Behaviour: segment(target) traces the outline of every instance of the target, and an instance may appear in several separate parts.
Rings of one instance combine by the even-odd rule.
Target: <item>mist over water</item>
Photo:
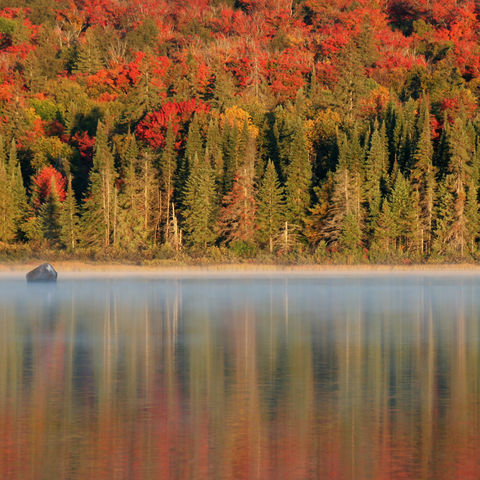
[[[479,479],[480,471],[480,276],[405,276],[172,279],[104,279],[59,281],[57,285],[28,285],[22,280],[0,280],[0,479],[250,479]]]

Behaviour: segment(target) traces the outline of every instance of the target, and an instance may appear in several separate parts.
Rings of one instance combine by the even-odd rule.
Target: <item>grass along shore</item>
[[[116,276],[149,276],[153,277],[172,276],[220,276],[265,275],[269,276],[284,275],[347,275],[354,274],[359,275],[399,273],[422,274],[480,274],[480,265],[471,263],[449,264],[380,265],[376,264],[338,265],[329,264],[325,265],[315,264],[295,265],[291,264],[287,265],[251,263],[231,263],[195,265],[180,264],[172,262],[139,265],[131,263],[69,260],[50,261],[61,277]],[[0,277],[17,277],[25,274],[40,264],[47,261],[47,259],[33,259],[26,261],[0,262]]]

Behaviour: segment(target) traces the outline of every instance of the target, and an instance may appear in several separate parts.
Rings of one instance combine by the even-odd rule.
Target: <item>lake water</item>
[[[480,479],[480,276],[382,276],[369,277],[349,276],[251,278],[62,280],[55,286],[25,284],[24,280],[0,280],[0,479],[163,479]]]

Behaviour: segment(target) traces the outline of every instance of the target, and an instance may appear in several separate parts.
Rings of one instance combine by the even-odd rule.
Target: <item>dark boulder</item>
[[[28,273],[26,276],[27,282],[57,282],[57,273],[53,267],[53,266],[48,263],[44,263]]]

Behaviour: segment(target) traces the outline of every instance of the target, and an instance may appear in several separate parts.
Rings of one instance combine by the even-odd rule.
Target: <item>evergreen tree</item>
[[[169,239],[170,231],[170,223],[172,201],[174,197],[175,173],[177,166],[177,159],[175,149],[175,133],[171,124],[168,125],[166,137],[165,145],[160,158],[160,184],[165,201],[165,216],[164,220],[165,224],[165,238]]]
[[[380,210],[382,195],[382,189],[386,181],[388,160],[387,140],[385,136],[383,127],[381,128],[375,123],[370,142],[370,148],[367,157],[365,167],[364,195],[370,226],[371,227],[375,224],[375,220]]]
[[[446,180],[446,184],[452,195],[454,200],[453,207],[453,222],[448,236],[451,243],[451,248],[463,257],[466,249],[471,241],[466,212],[466,201],[468,196],[469,185],[472,185],[471,180],[473,153],[473,147],[470,142],[466,132],[465,126],[462,120],[457,118],[449,131],[448,142],[450,158]]]
[[[106,248],[110,246],[114,232],[115,221],[114,209],[116,170],[115,172],[113,155],[110,149],[108,142],[107,130],[104,124],[99,121],[98,125],[93,162],[93,166],[89,178],[89,193],[84,203],[83,214],[83,242],[87,245],[99,248]]]
[[[432,251],[436,254],[441,256],[451,254],[453,251],[451,240],[452,227],[455,220],[454,197],[445,179],[438,183],[436,198],[434,205],[434,213],[433,218],[434,232],[432,244]]]
[[[52,246],[55,247],[59,245],[61,234],[61,223],[60,219],[62,207],[58,194],[57,188],[55,184],[55,177],[52,175],[50,189],[47,196],[38,211],[38,217],[43,238]]]
[[[230,191],[233,185],[233,181],[237,167],[238,130],[236,125],[231,126],[229,122],[225,122],[223,129],[222,136],[223,158],[223,186],[222,193],[225,194]]]
[[[210,161],[212,168],[214,169],[216,181],[219,193],[221,193],[221,188],[223,177],[223,156],[222,139],[218,123],[215,119],[211,119],[208,127],[206,143],[206,155]]]
[[[100,49],[92,35],[88,35],[83,43],[79,44],[77,48],[75,65],[73,71],[77,73],[94,74],[103,68],[103,62]]]
[[[189,241],[192,245],[205,248],[216,239],[215,208],[216,197],[214,172],[209,162],[206,158],[201,163],[196,153],[192,164],[191,173],[187,182],[185,197],[185,203],[184,220],[185,230]]]
[[[147,149],[142,154],[139,161],[139,171],[138,175],[139,189],[139,199],[138,212],[141,219],[143,232],[142,237],[145,242],[151,241],[155,243],[160,234],[159,229],[160,229],[162,206],[162,198],[157,179],[155,170],[153,166],[155,155],[151,150]]]
[[[257,216],[258,232],[258,239],[263,244],[268,244],[269,252],[273,253],[274,240],[278,235],[284,222],[285,208],[283,196],[283,190],[280,184],[273,161],[269,160],[266,168],[262,183],[258,192],[257,200],[258,208]]]
[[[333,188],[328,217],[323,232],[325,237],[331,245],[351,253],[358,253],[362,243],[362,237],[363,215],[361,185],[358,161],[352,154],[346,135],[342,135],[341,139],[339,139],[339,159],[337,169],[333,177]]]
[[[122,250],[127,251],[135,251],[144,243],[146,232],[144,229],[144,223],[141,215],[142,197],[141,183],[136,171],[136,164],[139,159],[135,157],[136,149],[132,147],[131,154],[127,155],[127,164],[125,169],[123,186],[122,190],[118,196],[118,204],[116,246]]]
[[[310,193],[312,177],[312,169],[307,149],[305,135],[302,122],[298,120],[290,148],[289,163],[287,168],[286,193],[286,200],[287,214],[289,223],[299,226],[303,225],[307,211],[310,205],[311,198]]]
[[[77,204],[72,186],[72,178],[70,175],[68,178],[67,190],[65,200],[62,205],[59,219],[60,227],[60,240],[68,251],[74,252],[77,245],[79,233],[78,231],[79,227],[78,210]]]
[[[399,171],[395,182],[390,201],[391,214],[394,226],[393,229],[395,241],[395,248],[397,252],[401,254],[407,253],[414,248],[416,219],[416,206],[412,199],[412,190],[409,181]]]
[[[11,179],[7,168],[8,166],[6,157],[3,137],[0,137],[0,242],[9,242],[15,238],[15,209],[14,200],[12,192]]]
[[[13,200],[13,222],[15,229],[16,238],[20,238],[25,234],[27,218],[28,217],[29,209],[23,179],[21,168],[18,160],[16,144],[14,139],[12,139],[7,170],[10,181],[10,187]]]
[[[245,242],[253,242],[256,232],[256,224],[255,220],[256,212],[256,204],[253,185],[253,171],[244,168],[236,174],[231,191],[224,197],[223,204],[219,219],[220,229],[226,243]]]
[[[435,170],[433,166],[433,148],[431,136],[430,117],[428,106],[423,108],[423,116],[419,130],[419,138],[414,158],[414,163],[410,175],[413,191],[417,195],[419,209],[418,213],[419,219],[419,248],[421,254],[428,254],[431,244],[432,225],[435,184]]]

